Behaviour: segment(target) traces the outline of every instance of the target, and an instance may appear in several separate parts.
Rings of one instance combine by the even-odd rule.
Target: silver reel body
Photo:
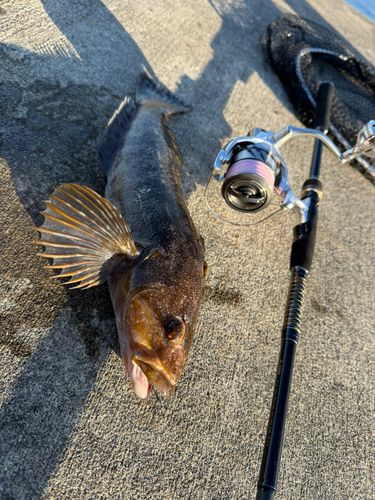
[[[262,210],[269,206],[274,192],[283,199],[279,206],[285,210],[291,210],[296,213],[300,224],[305,222],[308,208],[302,200],[294,194],[288,182],[288,168],[279,148],[293,137],[302,136],[311,136],[322,141],[335,155],[340,163],[345,163],[359,155],[364,154],[375,158],[375,121],[371,120],[359,131],[356,146],[342,154],[334,143],[322,132],[316,129],[306,129],[288,126],[276,133],[257,128],[252,129],[247,137],[234,137],[224,149],[220,151],[215,161],[213,170],[209,181],[206,187],[206,202],[211,212],[219,219],[229,222],[216,214],[209,204],[207,197],[207,190],[210,182],[218,182],[221,186],[221,195],[226,204],[231,208],[239,212],[253,214]],[[309,190],[315,190],[314,186],[310,186]],[[255,223],[260,223],[263,219]]]

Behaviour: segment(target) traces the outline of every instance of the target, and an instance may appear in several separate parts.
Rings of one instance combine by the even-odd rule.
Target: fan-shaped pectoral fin
[[[71,277],[65,284],[78,284],[73,288],[89,288],[106,281],[118,266],[131,266],[141,255],[134,242],[128,226],[116,208],[107,200],[89,188],[73,184],[61,184],[46,201],[47,208],[43,213],[45,220],[43,225],[39,228],[34,228],[41,233],[40,240],[35,243],[45,246],[45,252],[39,255],[53,259],[53,265],[47,267],[63,270],[57,277]]]

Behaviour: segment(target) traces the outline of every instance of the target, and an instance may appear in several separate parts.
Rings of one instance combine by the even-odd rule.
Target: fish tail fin
[[[63,284],[79,284],[74,288],[89,288],[106,281],[118,265],[124,266],[131,266],[140,253],[136,247],[129,229],[127,225],[115,207],[107,200],[88,187],[71,184],[61,184],[45,202],[47,208],[43,213],[45,220],[43,225],[35,229],[41,233],[40,240],[34,243],[45,246],[45,252],[41,256],[53,259],[53,265],[48,267],[62,270],[56,277],[70,277],[70,281]]]
[[[112,166],[118,152],[127,133],[131,126],[136,114],[136,107],[134,101],[127,96],[120,105],[110,120],[104,132],[98,141],[97,150],[99,159],[103,169],[108,174]]]
[[[191,111],[192,107],[186,104],[175,96],[166,88],[160,84],[156,84],[146,72],[144,72],[139,76],[139,80],[136,92],[136,101],[137,105],[143,105],[147,103],[153,104],[155,107],[159,107],[165,115],[176,113],[182,113]]]

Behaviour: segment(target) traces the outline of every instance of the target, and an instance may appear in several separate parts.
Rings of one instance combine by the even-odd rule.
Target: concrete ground
[[[254,228],[233,228],[218,222],[208,212],[202,194],[218,150],[231,137],[245,134],[254,125],[276,131],[287,124],[299,125],[279,81],[264,61],[258,42],[259,34],[283,12],[295,12],[340,33],[375,66],[375,25],[341,0],[186,0],[182,1],[68,0],[2,0],[0,10],[0,179],[1,255],[0,324],[0,496],[1,500],[114,499],[254,499],[274,380],[289,277],[288,262],[294,221],[279,217]],[[59,182],[74,182],[91,187],[103,195],[106,180],[94,152],[97,137],[124,96],[134,94],[137,77],[143,67],[194,107],[193,113],[170,120],[184,158],[183,186],[191,213],[205,240],[209,272],[193,348],[173,399],[164,401],[154,393],[147,403],[136,399],[118,353],[115,323],[106,285],[86,291],[67,290],[44,269],[45,261],[37,256],[33,226],[42,224],[43,200]],[[340,166],[328,151],[324,151],[321,177],[325,192],[321,206],[314,268],[308,281],[301,338],[297,354],[277,497],[281,499],[375,499],[375,336],[374,299],[375,187],[350,165]],[[290,182],[297,192],[308,172],[312,141],[299,139],[284,148],[291,175]]]

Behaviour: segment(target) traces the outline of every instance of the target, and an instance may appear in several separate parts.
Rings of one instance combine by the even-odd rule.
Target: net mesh
[[[300,120],[308,127],[313,127],[319,85],[324,82],[330,82],[335,86],[329,129],[330,136],[345,149],[354,146],[359,129],[368,121],[375,118],[375,68],[368,63],[340,36],[314,22],[304,19],[292,14],[283,14],[262,33],[260,43],[267,58],[282,82]],[[359,169],[375,185],[375,161],[359,157],[352,165]]]

